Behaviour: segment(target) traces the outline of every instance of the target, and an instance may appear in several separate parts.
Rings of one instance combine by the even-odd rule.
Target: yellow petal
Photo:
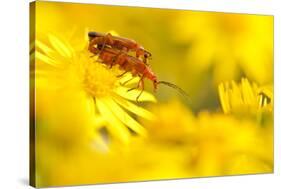
[[[86,100],[84,100],[84,105],[82,106],[84,106],[86,111],[89,112],[90,117],[89,118],[89,119],[93,125],[94,125],[95,129],[99,129],[107,123],[105,119],[100,115],[96,113],[96,108],[94,100],[91,95],[85,94],[85,98],[81,98]],[[83,103],[83,101],[80,102]]]
[[[221,103],[222,108],[225,113],[227,113],[230,111],[229,102],[229,98],[228,93],[226,90],[225,92],[224,85],[222,82],[221,84],[219,84],[218,88],[220,101]]]
[[[131,112],[137,115],[147,119],[151,120],[155,119],[155,115],[154,115],[150,112],[145,109],[130,102],[124,99],[119,96],[115,95],[114,100],[123,107],[130,111]]]
[[[125,144],[129,142],[130,135],[129,131],[124,124],[121,123],[110,110],[108,106],[103,102],[103,99],[96,98],[96,104],[99,111],[103,117],[104,117],[108,124],[108,128],[110,133],[117,138],[121,140],[121,142],[125,143]]]
[[[97,129],[99,129],[103,126],[107,124],[107,122],[104,118],[103,116],[95,115],[94,122],[95,125]]]
[[[41,61],[43,61],[43,62],[55,67],[59,67],[59,64],[58,64],[52,59],[38,51],[36,51],[35,56],[35,58]]]
[[[104,101],[114,114],[118,119],[131,129],[138,134],[142,136],[146,136],[147,134],[145,129],[127,113],[117,104],[113,100],[109,98],[105,98]]]
[[[49,36],[49,40],[55,50],[56,50],[63,56],[69,58],[72,56],[72,49],[70,47],[55,36],[50,34]]]
[[[95,119],[96,117],[96,113],[95,104],[93,99],[90,95],[86,94],[83,90],[83,96],[84,96],[86,97],[81,99],[85,99],[84,102],[83,101],[80,103],[85,103],[83,105],[87,111],[88,111],[91,116],[91,117]]]
[[[227,89],[227,91],[229,95],[230,100],[229,100],[231,108],[233,109],[231,110],[236,109],[237,111],[240,107],[241,109],[241,105],[244,104],[244,100],[241,94],[241,90],[240,85],[238,85],[233,81],[231,81],[231,88]]]
[[[120,86],[113,90],[117,93],[117,94],[129,100],[136,101],[137,96],[140,94],[141,90],[137,89],[136,89],[129,91],[127,91],[131,88],[126,87],[122,87]],[[147,101],[156,102],[156,98],[151,94],[145,91],[143,91],[143,92],[139,98],[138,101],[142,102],[143,101]]]
[[[53,50],[43,43],[41,41],[37,40],[35,41],[36,47],[40,48],[43,52],[47,54],[51,52],[53,52]]]
[[[253,91],[251,85],[247,79],[243,78],[241,84],[242,90],[242,94],[244,98],[245,102],[245,104],[250,105],[255,105],[256,103],[256,99]]]

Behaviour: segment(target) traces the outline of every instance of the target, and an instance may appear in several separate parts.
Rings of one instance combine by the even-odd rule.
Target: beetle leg
[[[129,92],[133,90],[140,88],[137,86],[138,87],[131,88],[126,91]]]
[[[127,92],[132,91],[132,90],[137,89],[141,87],[143,87],[144,83],[143,82],[144,75],[142,76],[141,77],[139,81],[137,86],[133,88],[127,90]]]
[[[134,79],[134,77],[131,78],[126,81],[122,83],[119,83],[123,86],[126,85],[128,82]]]
[[[148,65],[147,60],[147,58],[145,56],[143,59],[144,64]]]
[[[104,36],[103,41],[103,43],[100,51],[101,53],[104,49],[106,44],[106,38]]]
[[[111,69],[113,65],[113,63],[112,61],[109,68]]]
[[[141,92],[139,94],[136,98],[136,102],[138,102],[139,97],[140,97],[144,90],[144,84],[143,77],[140,79],[139,86],[141,88]]]
[[[129,72],[127,71],[125,71],[125,72],[119,75],[117,75],[117,77],[121,77],[127,73]]]
[[[110,43],[108,44],[112,46],[114,42],[112,38],[112,35],[109,33],[107,33],[103,38],[103,43],[101,49],[101,51],[103,51],[106,45],[106,43]]]

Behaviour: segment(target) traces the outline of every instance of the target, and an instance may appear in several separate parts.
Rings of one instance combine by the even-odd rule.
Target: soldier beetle
[[[88,32],[88,36],[90,40],[89,48],[90,47],[97,46],[98,49],[102,50],[105,46],[109,46],[113,48],[121,50],[127,53],[131,51],[135,52],[137,58],[142,57],[143,62],[146,63],[148,58],[151,57],[151,53],[146,50],[140,45],[135,41],[131,39],[115,36],[114,36],[109,33],[106,34],[98,32]]]

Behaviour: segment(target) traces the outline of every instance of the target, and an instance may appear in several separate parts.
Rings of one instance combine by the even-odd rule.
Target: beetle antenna
[[[158,81],[157,84],[163,84],[177,90],[180,94],[190,101],[190,97],[183,89],[172,83],[165,81]]]

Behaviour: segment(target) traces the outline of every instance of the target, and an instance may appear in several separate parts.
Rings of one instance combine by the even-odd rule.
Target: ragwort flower
[[[259,112],[272,112],[273,108],[273,87],[269,85],[259,87],[256,83],[250,83],[246,78],[242,78],[241,83],[237,84],[235,81],[221,83],[218,87],[219,96],[223,111],[226,113],[240,113],[244,112],[257,114]]]
[[[95,57],[87,51],[86,40],[81,40],[85,45],[85,49],[74,49],[69,42],[50,34],[45,42],[38,40],[36,42],[36,50],[35,54],[36,60],[35,78],[37,98],[46,99],[51,98],[52,95],[55,96],[57,104],[64,103],[62,108],[52,114],[59,114],[70,109],[75,110],[77,114],[72,116],[79,116],[79,112],[84,112],[83,116],[88,115],[87,119],[92,120],[87,122],[93,126],[96,130],[105,127],[109,133],[123,143],[128,143],[130,137],[132,132],[142,136],[146,136],[146,131],[143,126],[134,119],[129,113],[130,112],[147,119],[152,119],[153,115],[149,112],[131,101],[135,101],[136,97],[140,91],[136,90],[128,92],[129,86],[137,83],[138,78],[133,78],[129,73],[119,77],[122,72],[118,67],[109,68],[98,61],[96,55]],[[144,91],[139,99],[140,102],[149,101],[155,101],[154,96],[149,93]],[[40,109],[45,109],[48,105],[46,100]],[[80,122],[74,127],[81,127],[84,122]],[[123,86],[122,83],[132,78],[132,80]],[[58,120],[63,117],[57,117]],[[66,117],[65,120],[70,119]]]

